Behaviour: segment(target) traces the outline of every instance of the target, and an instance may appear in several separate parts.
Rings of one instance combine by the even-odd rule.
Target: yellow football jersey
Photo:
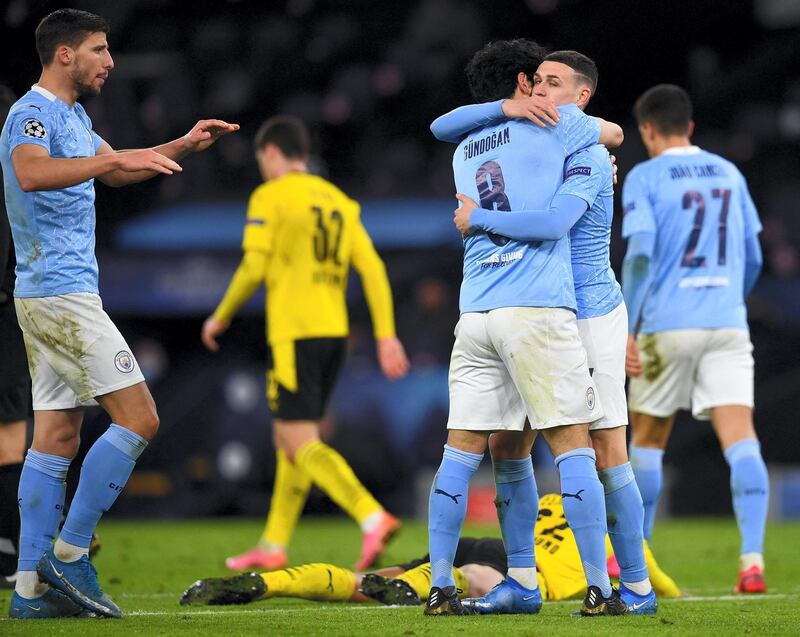
[[[351,264],[360,274],[371,313],[376,339],[395,335],[392,299],[385,268],[360,220],[360,206],[332,184],[320,177],[303,173],[291,173],[259,186],[250,198],[242,246],[244,251],[260,251],[269,257],[265,276],[268,335],[269,343],[306,338],[343,337],[348,334],[348,319],[345,298],[349,269]]]
[[[539,500],[539,512],[535,528],[535,549],[537,570],[540,576],[540,583],[547,600],[559,600],[582,597],[586,591],[586,582],[576,541],[564,515],[562,497],[557,494],[547,494]],[[664,598],[680,597],[680,590],[671,577],[662,570],[656,561],[646,541],[643,548],[650,579],[657,596]],[[606,556],[612,556],[613,549],[608,535],[606,535]]]
[[[546,600],[560,600],[583,596],[586,589],[586,582],[578,549],[572,532],[565,518],[561,495],[549,494],[542,497],[539,502],[539,511],[535,527],[535,544],[536,566],[546,583]]]

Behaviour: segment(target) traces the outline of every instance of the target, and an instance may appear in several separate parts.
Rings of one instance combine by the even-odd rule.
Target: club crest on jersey
[[[40,139],[46,138],[47,134],[46,128],[44,126],[39,120],[31,118],[25,121],[23,127],[23,134],[29,137]]]
[[[595,406],[595,393],[593,388],[589,387],[586,392],[585,400],[587,408],[590,410],[593,410]]]
[[[134,357],[128,352],[123,350],[116,355],[114,360],[116,368],[123,373],[129,373],[133,371],[134,367]]]

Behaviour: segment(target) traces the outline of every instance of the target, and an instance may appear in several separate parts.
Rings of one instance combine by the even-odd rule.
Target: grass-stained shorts
[[[94,398],[145,381],[143,376],[127,343],[104,310],[99,296],[91,293],[74,293],[57,296],[15,299],[17,315],[23,334],[32,384],[33,410],[60,410],[95,404]]]

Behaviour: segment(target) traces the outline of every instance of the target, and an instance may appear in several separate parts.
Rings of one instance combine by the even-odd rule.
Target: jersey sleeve
[[[601,161],[610,162],[606,153],[599,153],[595,150],[586,149],[578,152],[569,157],[565,165],[564,181],[557,192],[558,195],[572,195],[583,199],[590,208],[606,183],[608,167],[601,164]]]
[[[641,170],[637,167],[629,173],[625,180],[623,188],[623,213],[622,236],[626,239],[637,233],[651,233],[655,234],[657,229],[655,217],[652,207],[648,187]]]
[[[269,254],[272,250],[272,242],[274,234],[274,227],[276,220],[275,207],[268,192],[264,192],[263,188],[258,188],[252,194],[249,201],[243,236],[242,246],[243,252],[256,251]]]
[[[740,195],[745,227],[745,238],[749,238],[754,236],[760,234],[763,228],[757,209],[752,199],[744,176],[740,174],[741,184]]]
[[[9,152],[13,152],[16,147],[25,144],[34,144],[45,148],[49,154],[51,147],[51,141],[55,132],[55,118],[48,112],[24,106],[8,114],[8,121],[7,125]]]
[[[457,142],[472,130],[497,122],[505,118],[502,108],[503,99],[494,102],[461,106],[437,118],[430,126],[431,131],[438,140],[449,142]]]
[[[566,156],[598,143],[600,136],[600,122],[595,118],[587,115],[574,105],[559,106],[561,118],[555,129],[560,132]]]

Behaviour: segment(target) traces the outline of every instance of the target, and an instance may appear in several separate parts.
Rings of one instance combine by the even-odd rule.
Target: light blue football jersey
[[[570,230],[571,257],[577,305],[577,319],[584,319],[606,315],[618,307],[623,300],[622,293],[610,263],[610,244],[613,215],[613,172],[607,149],[598,144],[582,150],[568,157],[565,167],[564,182],[558,190],[558,194],[574,195],[582,199],[590,206]]]
[[[748,328],[743,288],[746,239],[759,233],[762,227],[744,178],[732,163],[719,156],[694,146],[670,149],[658,156],[636,166],[625,179],[623,191],[623,236],[627,238],[641,232],[655,233],[655,248],[650,268],[652,281],[642,312],[641,333],[651,333],[674,329]]]
[[[507,121],[473,131],[458,145],[452,162],[457,191],[471,197],[485,209],[507,211],[546,208],[563,181],[565,160],[567,156],[598,141],[600,130],[597,120],[586,115],[576,107],[562,107],[560,123],[555,127],[541,128],[522,120]],[[466,238],[460,302],[461,312],[486,311],[502,307],[561,307],[576,310],[576,305],[568,237],[558,241],[522,242],[478,231]]]
[[[47,191],[23,192],[11,164],[11,154],[20,144],[36,144],[46,149],[53,158],[72,158],[94,156],[103,140],[93,131],[90,119],[80,104],[70,106],[43,89],[35,86],[12,106],[0,135],[0,161],[3,173],[6,206],[17,256],[15,297],[40,297],[79,292],[98,293],[98,269],[95,254],[95,195],[93,179],[64,189]]]

